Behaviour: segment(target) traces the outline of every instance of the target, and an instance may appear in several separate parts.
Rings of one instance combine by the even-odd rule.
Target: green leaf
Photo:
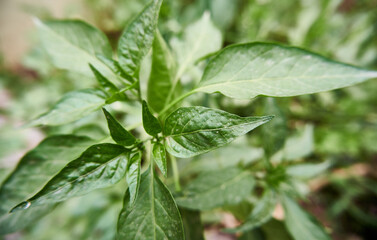
[[[135,144],[136,140],[136,138],[121,125],[104,107],[103,110],[107,121],[111,136],[115,142],[121,145],[128,146]]]
[[[306,157],[307,156],[312,153],[314,148],[313,125],[307,124],[304,128],[298,135],[294,136],[291,137],[286,140],[283,151],[283,158],[286,160],[295,160]]]
[[[49,125],[52,126],[60,125],[69,123],[79,119],[99,109],[105,105],[106,97],[103,92],[98,90],[92,89],[85,89],[83,90],[73,91],[66,94],[52,107],[52,109],[30,122],[27,126]]]
[[[146,55],[149,51],[152,45],[157,26],[159,11],[163,0],[154,0],[144,8],[144,9],[126,28],[122,34],[119,41],[118,46],[118,53],[119,63],[124,72],[130,76],[135,77],[137,76],[141,61]]]
[[[221,170],[201,173],[198,177],[189,183],[183,192],[183,196],[176,199],[178,205],[188,209],[203,210],[207,210],[226,205],[233,205],[239,203],[250,195],[253,188],[254,188],[255,182],[250,172],[242,170],[238,168],[229,168]]]
[[[119,89],[112,83],[106,78],[91,64],[89,64],[90,67],[97,80],[100,85],[105,91],[108,95],[109,96],[111,96],[113,94],[114,94],[118,93]]]
[[[194,107],[187,107],[179,108],[168,116],[165,122],[164,135],[166,138],[166,148],[172,155],[183,158],[192,157],[212,150],[225,145],[229,143],[239,136],[243,135],[257,127],[267,122],[272,119],[272,116],[258,117],[241,117],[224,111],[203,107],[198,106]]]
[[[156,137],[158,133],[160,133],[162,130],[161,126],[157,118],[153,116],[148,107],[148,105],[143,99],[142,106],[142,112],[143,126],[146,132],[150,135]]]
[[[127,165],[126,182],[127,180],[130,197],[130,204],[134,203],[134,202],[137,197],[139,189],[140,184],[140,180],[141,160],[141,156],[142,158],[141,152],[138,152],[132,156],[129,161]]]
[[[38,30],[39,36],[46,51],[51,58],[53,64],[58,68],[77,72],[85,75],[91,77],[93,76],[88,64],[90,63],[104,75],[110,79],[117,79],[116,75],[104,64],[96,58],[96,54],[100,54],[108,58],[112,58],[112,50],[109,42],[106,36],[100,31],[94,27],[84,22],[77,20],[61,20],[41,21],[37,19],[35,20]]]
[[[169,92],[172,90],[175,73],[176,64],[174,59],[170,52],[170,50],[158,30],[156,34],[153,45],[152,64],[151,71],[148,83],[147,95],[150,106],[155,112],[160,112],[167,104]]]
[[[204,229],[201,220],[199,211],[192,210],[181,208],[179,208],[182,218],[185,236],[185,240],[204,240]]]
[[[94,143],[90,138],[71,135],[61,135],[47,138],[40,143],[37,147],[27,153],[20,161],[16,168],[7,178],[3,183],[0,189],[0,234],[5,234],[19,230],[30,224],[35,222],[35,220],[48,213],[52,210],[53,205],[47,205],[33,208],[26,211],[22,211],[8,214],[9,210],[18,203],[27,198],[33,195],[52,177],[66,164],[71,160],[77,158],[86,148]]]
[[[117,76],[121,77],[122,81],[124,79],[128,81],[129,83],[133,83],[134,81],[134,79],[130,76],[126,74],[120,66],[118,61],[116,61],[110,58],[108,58],[100,54],[96,54],[96,57],[108,67],[112,70],[112,72],[116,74]]]
[[[317,239],[329,240],[331,239],[328,234],[324,231],[323,227],[309,214],[303,210],[301,208],[296,202],[287,196],[282,196],[282,201],[284,209],[285,217],[285,223],[288,230],[293,238],[297,240],[303,240],[301,239],[310,240],[319,240]]]
[[[286,172],[289,176],[302,179],[310,179],[322,173],[323,173],[330,168],[332,164],[331,161],[323,161],[325,162],[315,164],[313,163],[305,163],[291,166],[287,167]]]
[[[156,142],[153,146],[152,153],[153,159],[165,177],[167,177],[167,164],[166,153],[164,145],[159,142]]]
[[[118,182],[125,175],[128,157],[129,155],[129,150],[121,146],[113,144],[98,144],[90,147],[78,158],[67,165],[45,185],[41,191],[26,201],[16,206],[13,210],[18,210],[27,208],[31,206],[35,206],[59,202],[76,196],[83,195],[93,190],[110,186]]]
[[[183,228],[181,218],[178,209],[170,192],[169,191],[153,172],[153,162],[150,168],[141,177],[140,190],[134,205],[130,201],[130,194],[127,190],[124,200],[124,206],[120,214],[118,221],[118,228],[117,239],[128,240],[160,239],[183,240],[184,238]]]
[[[280,97],[293,96],[320,92],[350,86],[368,79],[377,77],[377,72],[363,69],[340,63],[335,62],[313,53],[298,48],[288,47],[270,43],[249,43],[245,44],[233,45],[224,49],[214,58],[210,62],[207,66],[198,88],[195,91],[209,93],[220,92],[228,97],[237,98],[251,98],[261,95]]]
[[[264,194],[261,200],[257,202],[253,210],[249,216],[243,224],[233,229],[226,229],[225,231],[230,233],[241,232],[246,232],[251,230],[262,225],[271,219],[272,215],[273,212],[277,203],[277,201],[276,194],[272,191],[267,189]]]

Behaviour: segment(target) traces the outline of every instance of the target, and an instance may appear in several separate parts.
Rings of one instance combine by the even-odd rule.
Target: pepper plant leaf
[[[169,115],[165,121],[164,134],[166,141],[165,145],[168,152],[177,157],[186,158],[195,156],[212,150],[225,145],[229,143],[239,136],[243,135],[257,127],[269,121],[273,118],[272,116],[258,117],[241,117],[224,111],[198,106],[193,107],[183,107],[178,109]]]
[[[198,87],[195,91],[210,93],[219,92],[229,97],[236,98],[253,98],[259,95],[281,97],[294,96],[319,92],[350,86],[364,81],[368,79],[377,77],[377,72],[363,69],[345,64],[336,62],[302,49],[269,43],[258,43],[253,43],[239,44],[230,46],[221,51],[207,66]]]
[[[157,118],[153,116],[153,115],[150,111],[147,103],[145,102],[147,101],[143,101],[142,104],[142,112],[143,126],[146,132],[150,135],[156,137],[162,130],[161,125]]]
[[[167,163],[165,147],[162,143],[158,142],[153,145],[152,152],[153,159],[161,171],[164,176],[167,177]]]
[[[116,86],[105,77],[91,64],[89,64],[90,68],[92,71],[97,81],[106,93],[110,96],[113,94],[116,94],[119,90]]]
[[[115,142],[121,145],[128,146],[135,144],[136,140],[136,138],[121,125],[104,107],[103,110],[107,121],[111,136]]]
[[[137,197],[139,189],[140,183],[140,178],[141,162],[141,158],[142,156],[140,152],[136,152],[138,153],[133,154],[128,163],[127,166],[126,180],[128,184],[128,187],[130,195],[130,203],[133,203]]]

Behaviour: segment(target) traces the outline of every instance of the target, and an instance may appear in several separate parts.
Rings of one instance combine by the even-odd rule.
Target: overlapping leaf
[[[150,111],[148,105],[144,100],[142,103],[142,112],[143,126],[146,132],[150,135],[156,137],[162,130],[161,126],[157,118],[153,116],[153,115]]]
[[[141,152],[137,152],[131,156],[129,161],[127,164],[126,180],[128,184],[129,193],[130,197],[130,203],[132,204],[135,200],[137,197],[139,189],[140,184],[141,158],[142,157]]]
[[[106,117],[111,136],[115,142],[121,145],[127,146],[131,146],[132,145],[136,142],[136,138],[121,125],[107,110],[103,108],[103,111]]]
[[[166,153],[164,145],[161,143],[158,142],[153,145],[152,153],[153,159],[165,177],[167,176],[167,164]]]

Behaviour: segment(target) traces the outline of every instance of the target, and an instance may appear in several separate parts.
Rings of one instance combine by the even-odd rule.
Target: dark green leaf
[[[27,126],[49,125],[51,126],[60,125],[72,122],[81,118],[99,109],[105,105],[106,97],[103,92],[98,90],[92,89],[86,89],[82,90],[70,92],[65,95],[54,105],[52,109],[30,122]]]
[[[140,178],[141,162],[141,158],[142,156],[140,152],[136,152],[130,159],[127,165],[126,182],[127,180],[130,197],[130,204],[134,203],[134,202],[137,197],[139,189],[140,183]]]
[[[181,218],[177,207],[172,196],[169,191],[153,172],[153,162],[148,171],[141,176],[140,190],[134,205],[130,201],[129,190],[126,194],[124,200],[124,206],[119,217],[118,224],[118,230],[117,239],[127,240],[130,239],[134,240],[157,239],[183,240],[184,238],[183,228]]]
[[[204,74],[196,91],[209,93],[220,92],[228,97],[239,98],[251,98],[261,95],[280,97],[291,96],[321,92],[353,85],[371,78],[377,77],[377,72],[363,69],[348,65],[335,62],[313,53],[298,48],[288,47],[270,43],[249,43],[245,44],[233,45],[221,51],[207,66]]]
[[[167,176],[167,164],[166,153],[164,145],[159,142],[158,142],[153,145],[152,153],[153,159],[165,177]]]
[[[323,227],[309,214],[303,210],[301,208],[296,202],[287,196],[282,196],[283,203],[285,216],[285,222],[286,226],[292,237],[296,240],[303,240],[301,239],[310,240],[319,240],[317,239],[325,240],[329,240],[331,239],[328,234],[324,231]]]
[[[183,192],[183,196],[176,199],[179,206],[186,208],[200,210],[206,210],[227,205],[233,205],[238,203],[250,195],[255,183],[254,179],[250,172],[235,168],[230,168],[217,171],[202,173],[194,180],[189,183]]]
[[[0,234],[6,234],[20,229],[32,223],[37,219],[51,211],[53,206],[47,205],[33,208],[26,211],[22,211],[8,214],[9,210],[18,203],[34,194],[52,177],[66,164],[73,159],[77,158],[86,148],[94,143],[90,138],[70,135],[62,135],[60,136],[54,136],[47,138],[43,141],[35,148],[26,154],[20,161],[16,168],[11,174],[3,183],[0,189]]]
[[[203,225],[202,225],[199,211],[192,210],[181,208],[179,208],[182,218],[185,236],[185,240],[204,240],[204,234],[203,236],[204,230]]]
[[[136,138],[124,128],[123,127],[104,107],[103,111],[106,117],[111,136],[115,142],[121,145],[127,146],[131,146],[132,145],[136,142]]]
[[[117,87],[106,78],[91,64],[89,64],[90,67],[92,71],[95,76],[95,77],[100,85],[105,91],[109,96],[118,92],[119,90]]]
[[[119,63],[124,72],[130,76],[136,77],[142,60],[148,52],[152,46],[155,33],[157,26],[159,11],[163,0],[153,0],[126,28],[123,33],[119,41],[118,48],[118,53]]]
[[[253,210],[249,216],[244,223],[236,228],[232,229],[226,229],[226,231],[231,233],[240,232],[246,232],[260,226],[270,220],[273,212],[277,203],[277,199],[276,195],[273,191],[267,190],[265,190],[265,192],[261,200],[257,202]]]
[[[239,136],[243,135],[257,127],[267,122],[272,119],[272,116],[258,117],[241,117],[224,111],[208,108],[196,106],[197,107],[189,107],[179,108],[168,116],[165,122],[164,135],[166,138],[166,147],[169,153],[175,156],[184,158],[191,157],[204,153],[225,145],[229,143]]]
[[[32,197],[15,207],[13,210],[25,209],[31,206],[35,206],[63,201],[72,197],[82,195],[99,188],[104,188],[114,184],[124,177],[126,170],[127,162],[129,155],[129,150],[121,146],[113,144],[98,144],[90,147],[78,158],[67,165],[44,186],[42,190]]]
[[[150,103],[150,107],[156,112],[160,112],[167,104],[168,96],[171,90],[172,90],[175,73],[176,64],[174,59],[170,52],[170,50],[158,30],[156,34],[153,45],[152,64],[151,71],[148,83],[148,92],[147,90],[148,102]]]
[[[149,135],[154,136],[158,136],[156,135],[162,131],[162,130],[161,126],[157,118],[153,116],[148,107],[148,104],[144,101],[143,100],[142,107],[142,113],[143,125],[145,130]]]

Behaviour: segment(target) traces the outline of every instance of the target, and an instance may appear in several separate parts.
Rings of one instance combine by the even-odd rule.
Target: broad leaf
[[[170,52],[170,50],[158,30],[156,34],[153,45],[152,64],[151,71],[148,83],[147,95],[150,106],[155,112],[160,112],[167,104],[168,96],[171,90],[172,90],[176,64],[174,59]]]
[[[148,4],[142,12],[127,26],[119,40],[118,49],[118,53],[119,63],[124,72],[130,76],[135,77],[137,76],[140,65],[141,62],[152,46],[155,33],[157,26],[158,17],[161,4],[162,4],[162,0],[154,0],[149,4]]]
[[[256,204],[253,210],[249,216],[244,223],[236,228],[232,229],[226,229],[226,231],[231,233],[238,232],[246,232],[260,226],[270,220],[273,212],[277,203],[277,200],[276,195],[273,191],[269,190],[265,190],[265,192],[262,198]]]
[[[139,189],[140,184],[140,180],[141,160],[141,156],[142,158],[141,152],[137,152],[131,157],[127,165],[126,182],[127,180],[130,197],[130,203],[133,203],[137,197]]]
[[[233,205],[239,203],[250,195],[255,183],[254,179],[250,172],[235,168],[229,168],[218,171],[204,172],[201,174],[187,185],[183,192],[183,196],[176,199],[179,206],[186,208],[200,210],[206,210],[227,205]]]
[[[243,135],[257,127],[267,122],[273,118],[271,116],[261,117],[241,117],[224,111],[203,107],[195,106],[197,107],[187,107],[179,108],[168,116],[165,122],[164,132],[164,136],[166,136],[166,148],[172,155],[183,158],[192,157],[212,150],[219,147],[223,146],[232,141],[237,137]]]
[[[132,145],[136,142],[136,138],[121,125],[104,107],[103,111],[106,117],[111,136],[115,142],[121,145],[127,146],[131,146]]]
[[[91,64],[89,64],[90,67],[97,81],[104,90],[108,96],[112,96],[111,95],[116,93],[120,90],[118,88],[105,77]]]
[[[77,20],[59,20],[43,21],[35,20],[39,32],[39,36],[46,51],[51,58],[53,64],[58,68],[78,72],[87,76],[92,77],[93,75],[88,64],[90,63],[104,75],[112,80],[117,78],[115,74],[104,64],[96,58],[96,54],[100,54],[108,58],[112,58],[112,50],[109,42],[106,36],[100,31],[87,23]]]
[[[164,176],[167,177],[167,163],[165,147],[162,143],[158,142],[153,145],[152,154],[154,162],[155,162],[161,171]]]
[[[73,159],[77,158],[85,149],[94,143],[90,138],[71,135],[62,135],[60,136],[54,136],[47,138],[43,141],[35,148],[26,154],[20,161],[16,168],[11,174],[3,183],[0,189],[0,234],[6,234],[20,229],[32,223],[37,219],[51,211],[53,205],[46,205],[30,209],[27,211],[22,211],[9,214],[10,209],[18,203],[34,194],[52,177],[66,164]]]
[[[129,191],[127,191],[124,200],[124,206],[119,217],[118,224],[118,230],[117,239],[128,240],[160,239],[183,240],[184,238],[183,228],[181,218],[178,209],[170,192],[169,191],[153,172],[153,162],[150,168],[141,177],[140,190],[134,205],[130,201]]]
[[[204,229],[201,220],[199,211],[192,210],[181,208],[179,208],[182,218],[185,236],[185,240],[204,240]]]
[[[157,118],[153,116],[148,107],[148,105],[144,100],[142,103],[142,112],[143,126],[146,132],[150,135],[156,137],[158,133],[160,133],[162,130],[161,126]]]
[[[37,118],[29,123],[28,126],[48,125],[52,126],[66,124],[78,120],[87,115],[99,109],[105,105],[106,99],[105,94],[101,91],[93,89],[86,89],[70,92],[65,95],[54,105],[52,109]]]
[[[15,207],[13,210],[25,209],[31,206],[35,206],[59,202],[77,196],[82,195],[99,188],[104,188],[114,184],[124,177],[126,169],[129,154],[129,150],[121,146],[113,144],[98,144],[90,147],[78,158],[68,164],[43,187],[37,194]]]
[[[303,240],[301,239],[310,240],[319,240],[317,239],[329,240],[331,239],[327,233],[325,232],[323,228],[313,217],[303,210],[301,208],[295,201],[290,198],[286,196],[282,196],[285,218],[285,223],[288,230],[293,238],[297,240]]]
[[[220,92],[228,97],[239,98],[251,98],[261,95],[280,97],[293,96],[320,92],[350,86],[368,79],[377,77],[377,72],[371,71],[340,63],[335,62],[313,53],[297,48],[268,43],[248,43],[246,44],[232,45],[221,51],[207,66],[204,74],[196,91],[209,93]]]

